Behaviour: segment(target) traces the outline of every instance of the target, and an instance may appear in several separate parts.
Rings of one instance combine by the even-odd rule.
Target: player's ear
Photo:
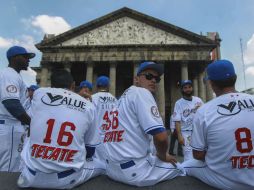
[[[70,90],[74,92],[75,90],[75,81],[73,81],[70,87]]]
[[[134,78],[133,84],[137,86],[139,83],[139,78],[140,77],[136,76]]]

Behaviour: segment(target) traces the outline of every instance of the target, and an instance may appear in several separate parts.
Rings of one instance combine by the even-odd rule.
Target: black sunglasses
[[[144,75],[147,80],[152,80],[154,78],[157,84],[158,83],[159,83],[161,79],[160,76],[154,76],[153,74],[149,73],[143,73],[145,74],[140,74],[139,76],[143,75],[143,77]]]

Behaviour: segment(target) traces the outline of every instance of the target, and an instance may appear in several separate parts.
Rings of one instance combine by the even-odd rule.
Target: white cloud
[[[250,66],[252,67],[248,67],[245,72],[247,75],[251,75],[254,76],[254,66]]]
[[[247,44],[247,48],[245,52],[244,53],[244,58],[245,64],[253,64],[254,62],[254,52],[253,54],[254,50],[254,33],[251,38],[248,40]]]
[[[21,75],[23,79],[27,86],[28,86],[32,85],[37,84],[36,81],[36,77],[37,73],[29,67],[28,66],[28,70],[26,71],[22,70],[21,73]]]
[[[24,47],[28,50],[33,51],[38,51],[35,46],[34,44],[36,43],[34,37],[29,35],[22,35],[19,44],[20,45]]]
[[[12,46],[14,43],[15,45],[15,40],[13,39],[7,39],[0,36],[0,48],[6,48]]]
[[[14,45],[17,45],[25,47],[28,51],[38,51],[34,45],[35,44],[35,40],[34,40],[33,36],[26,35],[22,35],[22,36],[18,38],[20,39],[12,39],[4,38],[0,36],[0,48],[6,49]]]
[[[32,26],[37,28],[41,30],[43,33],[50,34],[59,34],[71,29],[71,27],[64,19],[64,18],[56,16],[40,15],[39,15],[35,17],[31,17],[30,19],[26,20],[23,19],[23,22],[30,22]]]

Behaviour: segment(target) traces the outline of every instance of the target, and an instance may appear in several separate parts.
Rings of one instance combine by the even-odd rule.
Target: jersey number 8
[[[249,128],[238,128],[235,132],[236,145],[236,149],[241,153],[248,153],[252,151],[253,150],[253,146],[251,136],[251,132]],[[245,137],[241,137],[241,134],[244,134],[245,132]],[[244,147],[242,146],[245,145]]]

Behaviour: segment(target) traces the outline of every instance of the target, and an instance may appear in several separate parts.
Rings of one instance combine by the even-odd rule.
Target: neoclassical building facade
[[[164,68],[165,72],[159,85],[156,93],[156,97],[160,111],[162,116],[168,118],[173,109],[175,101],[182,96],[176,82],[185,79],[193,79],[194,95],[200,97],[205,101],[212,99],[212,92],[210,88],[203,83],[205,67],[213,61],[211,60],[220,58],[220,40],[217,33],[209,33],[205,36],[194,33],[152,17],[128,8],[123,8],[118,10],[61,34],[56,36],[54,35],[45,35],[44,39],[35,46],[42,52],[42,59],[39,68],[36,69],[38,73],[38,81],[41,86],[50,86],[50,75],[53,70],[60,67],[64,67],[71,72],[77,85],[83,80],[89,80],[95,84],[96,78],[101,75],[106,75],[110,77],[110,92],[118,97],[122,94],[124,90],[133,84],[133,78],[136,74],[138,66],[142,61],[152,61],[164,64]]]

